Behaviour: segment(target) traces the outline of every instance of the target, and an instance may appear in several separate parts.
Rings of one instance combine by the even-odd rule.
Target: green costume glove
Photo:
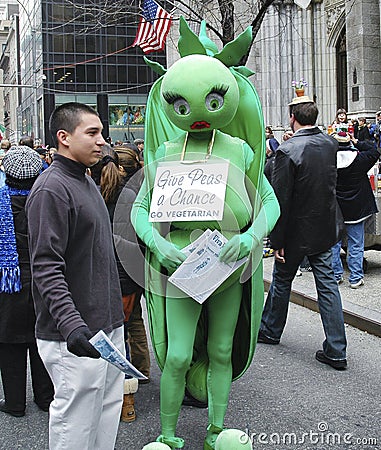
[[[168,271],[172,271],[176,270],[179,265],[186,259],[186,255],[180,251],[178,247],[173,244],[160,235],[156,229],[153,229],[152,237],[147,245],[150,249],[156,256],[161,265],[165,267]]]
[[[249,255],[252,250],[260,244],[262,243],[264,237],[267,236],[273,227],[279,214],[279,207],[274,201],[274,194],[267,179],[264,176],[260,188],[259,197],[261,200],[262,207],[248,230],[244,233],[236,235],[228,241],[222,249],[219,257],[220,261],[227,263],[233,262]]]
[[[258,245],[258,241],[249,233],[247,232],[242,234],[233,236],[223,247],[219,256],[219,260],[222,262],[229,263],[234,262],[249,255],[255,245]]]

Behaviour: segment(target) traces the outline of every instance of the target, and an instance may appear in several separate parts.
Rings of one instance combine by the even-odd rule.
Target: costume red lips
[[[193,123],[190,128],[193,129],[199,129],[206,128],[210,128],[210,124],[208,122],[204,121],[197,121]]]

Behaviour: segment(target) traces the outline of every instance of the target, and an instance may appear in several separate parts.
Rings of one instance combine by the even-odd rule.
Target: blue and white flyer
[[[105,331],[101,330],[93,336],[89,341],[99,352],[102,358],[115,366],[119,369],[126,374],[138,379],[147,379],[147,377],[145,376],[132,365],[124,356],[113,343],[104,332]]]

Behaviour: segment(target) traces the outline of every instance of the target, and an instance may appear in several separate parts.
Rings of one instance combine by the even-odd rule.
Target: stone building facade
[[[381,0],[312,0],[308,8],[303,9],[296,5],[293,0],[276,0],[268,9],[258,34],[255,38],[247,64],[256,73],[251,79],[261,98],[266,123],[276,127],[284,128],[288,126],[288,103],[294,95],[291,81],[304,77],[308,82],[306,93],[317,102],[320,112],[318,120],[319,125],[326,126],[333,121],[337,108],[344,107],[351,117],[364,116],[374,121],[375,112],[381,109],[381,47],[380,22]],[[256,13],[254,5],[248,9],[248,2],[238,1],[234,2],[236,34],[250,24]],[[204,1],[193,5],[200,15],[221,28],[216,5],[213,11],[213,17],[205,17],[205,11],[209,10],[218,2]],[[175,29],[170,40],[169,65],[178,56],[173,46],[177,40]]]
[[[269,10],[254,43],[251,61],[256,71],[256,76],[253,81],[257,87],[263,103],[266,122],[275,125],[284,125],[288,123],[287,104],[293,94],[291,84],[292,80],[303,76],[309,83],[306,93],[315,99],[320,109],[319,124],[326,125],[334,119],[336,110],[341,107],[345,108],[351,117],[364,116],[374,121],[375,112],[381,108],[381,47],[380,22],[381,0],[313,0],[306,10],[297,7],[292,0],[276,2]]]

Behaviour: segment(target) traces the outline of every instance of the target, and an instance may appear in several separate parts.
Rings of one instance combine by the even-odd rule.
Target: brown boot
[[[134,395],[132,394],[124,394],[122,409],[121,416],[121,421],[126,422],[130,422],[135,421],[136,417],[136,415],[134,405]]]
[[[136,419],[136,415],[134,405],[134,393],[136,393],[138,389],[138,381],[135,377],[130,379],[124,379],[124,392],[122,409],[121,414],[121,421],[126,422],[131,422]]]

